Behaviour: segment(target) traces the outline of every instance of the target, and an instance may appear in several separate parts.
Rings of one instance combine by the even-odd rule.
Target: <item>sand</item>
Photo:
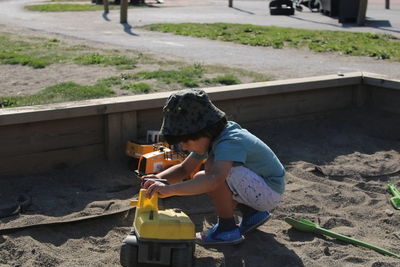
[[[285,165],[288,175],[284,202],[273,213],[272,219],[246,236],[241,245],[215,248],[206,248],[196,245],[195,266],[400,266],[400,260],[368,249],[355,246],[330,238],[310,233],[298,232],[283,220],[286,216],[309,219],[328,229],[381,247],[400,254],[400,211],[393,208],[389,202],[390,195],[386,184],[393,183],[400,189],[400,118],[393,114],[362,110],[347,110],[325,114],[265,122],[246,126],[270,145]],[[30,198],[32,203],[20,214],[12,217],[0,219],[0,228],[15,227],[111,213],[127,208],[130,199],[136,195],[140,186],[128,163],[114,164],[103,162],[90,162],[72,168],[58,170],[44,174],[20,177],[1,177],[0,182],[2,204],[10,204],[21,194]],[[119,266],[119,250],[122,241],[128,233],[133,222],[134,210],[80,222],[43,226],[0,235],[0,266]],[[207,229],[215,220],[211,203],[206,196],[173,197],[160,201],[163,208],[179,208],[188,213],[199,231]]]
[[[398,115],[362,110],[348,110],[327,114],[256,123],[247,127],[270,145],[285,165],[288,175],[284,201],[273,213],[272,219],[247,236],[242,244],[230,247],[210,248],[196,246],[195,266],[372,266],[400,266],[400,259],[382,255],[369,249],[354,246],[327,237],[296,231],[283,220],[286,216],[309,219],[328,229],[371,243],[400,254],[400,211],[393,209],[389,202],[390,194],[387,189],[387,183],[394,183],[400,190],[400,120]],[[127,209],[130,198],[135,197],[140,187],[128,163],[89,162],[79,166],[36,175],[13,177],[0,177],[0,207],[12,206],[20,195],[26,197],[30,202],[18,215],[0,219],[0,229],[66,221],[98,215],[105,215]],[[129,232],[133,221],[134,209],[116,214],[82,221],[36,227],[0,235],[0,266],[119,266],[119,251],[122,241]],[[52,84],[73,80],[79,83],[94,83],[97,79],[118,74],[115,69],[70,65],[53,65],[45,69],[34,70],[24,66],[2,66],[0,68],[3,95],[22,95],[34,93]],[[166,208],[179,208],[188,213],[199,231],[209,228],[215,221],[211,201],[205,196],[167,198],[159,203]],[[2,25],[2,32],[50,36],[42,32],[34,32],[11,25]],[[285,79],[288,74],[278,69],[272,74],[275,79]],[[360,59],[346,57],[347,61]]]

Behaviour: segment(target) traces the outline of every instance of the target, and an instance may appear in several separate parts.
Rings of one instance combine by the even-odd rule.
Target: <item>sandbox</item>
[[[226,111],[229,118],[238,122],[264,140],[282,160],[288,172],[285,200],[273,213],[272,220],[246,236],[246,240],[239,246],[210,249],[196,247],[196,266],[347,266],[399,266],[400,260],[324,237],[298,232],[283,221],[284,216],[309,219],[325,227],[399,253],[400,231],[400,213],[392,208],[387,200],[391,197],[386,188],[388,182],[400,187],[400,82],[372,74],[362,73],[345,74],[205,89],[217,106]],[[0,186],[2,199],[10,201],[20,194],[28,195],[33,203],[19,215],[0,220],[0,229],[66,220],[116,212],[127,207],[129,199],[139,191],[139,183],[135,178],[124,155],[125,141],[143,137],[147,129],[158,129],[161,121],[161,109],[170,92],[164,93],[0,110]],[[0,265],[9,266],[119,266],[119,246],[132,224],[134,213],[130,211],[90,220],[25,229],[0,235]],[[198,231],[208,228],[216,220],[209,200],[204,196],[172,197],[161,202],[163,206],[180,208],[190,215]]]

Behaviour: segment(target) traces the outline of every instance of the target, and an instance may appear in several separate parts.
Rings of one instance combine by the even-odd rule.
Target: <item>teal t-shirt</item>
[[[234,165],[242,165],[256,173],[265,179],[266,183],[275,191],[279,193],[283,193],[285,189],[285,180],[284,182],[285,171],[283,166],[275,154],[265,143],[238,124],[230,120],[223,131],[214,141],[209,155],[214,155],[214,161],[230,161],[234,162]],[[192,155],[195,157],[202,157],[199,155]]]

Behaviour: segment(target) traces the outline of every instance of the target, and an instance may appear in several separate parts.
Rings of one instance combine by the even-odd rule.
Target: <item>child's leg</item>
[[[211,198],[216,209],[216,212],[219,218],[229,218],[233,217],[234,209],[236,205],[236,201],[233,200],[232,193],[228,185],[224,182],[219,185],[215,190],[207,193]]]
[[[236,207],[240,212],[242,215],[242,217],[248,217],[252,215],[257,212],[259,211],[247,205],[240,203],[238,203]]]
[[[213,191],[207,193],[211,198],[215,207],[218,218],[218,223],[212,227],[205,233],[196,233],[196,242],[201,245],[230,245],[237,244],[243,241],[243,236],[241,235],[239,227],[236,224],[233,214],[236,203],[232,198],[232,193],[229,188],[227,184],[224,182]]]
[[[220,228],[227,229],[227,230],[236,227],[233,214],[234,214],[234,210],[237,203],[232,197],[232,192],[226,182],[219,185],[216,189],[206,193],[211,198],[215,208],[219,221]],[[195,178],[204,175],[204,171],[196,173]]]
[[[238,167],[233,167],[227,178],[227,182],[233,193],[233,198],[239,203],[238,208],[242,214],[242,220],[240,226],[241,233],[244,234],[256,228],[266,222],[270,217],[269,211],[276,207],[282,198],[281,194],[274,191],[265,183],[264,179],[252,171],[242,166]]]
[[[232,192],[226,182],[224,182],[219,185],[212,191],[206,193],[211,197],[211,198],[215,207],[218,218],[218,223],[209,230],[205,235],[201,233],[196,233],[196,242],[202,245],[206,245],[229,244],[236,244],[241,242],[243,238],[233,216],[234,209],[237,203],[232,197]],[[206,162],[206,169],[212,167],[212,161],[208,160],[208,165]],[[205,174],[205,170],[196,174],[195,178]]]
[[[240,203],[259,211],[269,211],[273,209],[278,205],[282,198],[282,195],[276,192],[266,184],[263,178],[259,176],[255,173],[247,168],[242,166],[233,167],[226,180],[228,185],[230,189],[233,193],[233,199]]]
[[[234,209],[237,203],[232,196],[232,192],[226,182],[222,183],[216,188],[212,191],[206,193],[211,197],[211,198],[216,209],[216,212],[219,218],[233,218]],[[203,175],[209,170],[212,170],[214,164],[213,157],[209,157],[205,164],[205,171],[202,171],[196,174],[195,178],[196,177]]]

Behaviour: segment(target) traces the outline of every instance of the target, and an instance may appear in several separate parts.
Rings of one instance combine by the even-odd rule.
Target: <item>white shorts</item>
[[[229,187],[233,194],[233,199],[239,203],[241,203],[260,211],[270,211],[276,207],[282,199],[282,194],[278,193],[269,187],[264,180],[264,179],[249,169],[243,166],[232,167],[232,168],[226,180]]]

